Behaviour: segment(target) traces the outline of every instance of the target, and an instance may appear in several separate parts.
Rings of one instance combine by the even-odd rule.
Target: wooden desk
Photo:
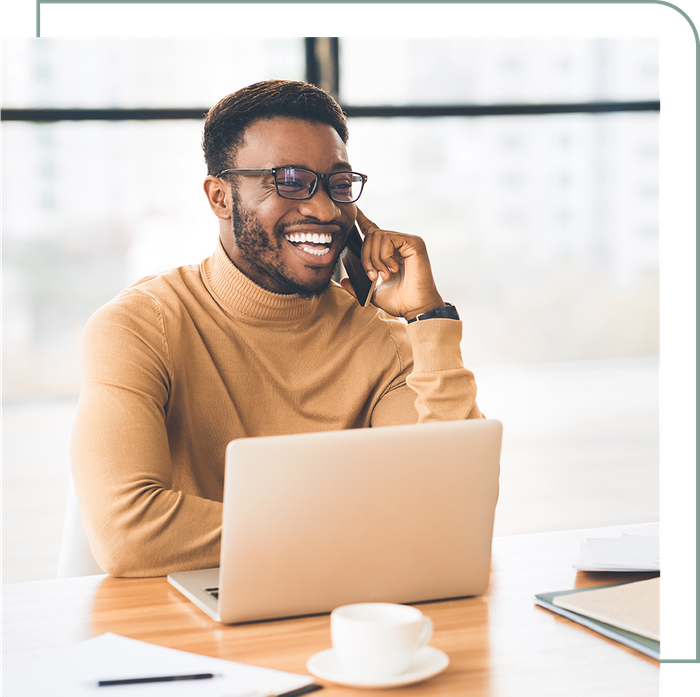
[[[391,691],[392,696],[452,695],[490,697],[565,696],[596,697],[649,697],[658,695],[659,662],[534,605],[533,600],[536,593],[650,577],[656,574],[608,574],[576,572],[571,565],[578,557],[580,542],[589,537],[616,537],[624,533],[657,534],[657,524],[635,525],[494,538],[491,586],[484,597],[424,604],[419,607],[434,620],[435,631],[431,644],[447,652],[451,662],[446,671],[424,683]],[[41,649],[63,646],[107,631],[177,649],[298,673],[307,673],[305,666],[308,657],[330,646],[329,616],[325,616],[225,627],[212,621],[170,586],[164,578],[137,580],[95,576],[72,579],[3,585],[3,660],[24,656]],[[355,693],[368,697],[389,694],[380,690],[353,690],[328,683],[320,695],[338,697]]]

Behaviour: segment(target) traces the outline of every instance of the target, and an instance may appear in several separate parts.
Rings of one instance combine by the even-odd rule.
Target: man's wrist
[[[451,303],[445,303],[445,306],[434,308],[426,312],[421,313],[411,318],[407,318],[407,322],[410,323],[421,320],[435,319],[438,318],[459,320],[460,318],[456,308]]]

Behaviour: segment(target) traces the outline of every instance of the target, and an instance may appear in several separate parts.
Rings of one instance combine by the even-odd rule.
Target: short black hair
[[[208,174],[214,175],[230,167],[237,148],[241,145],[246,127],[255,121],[279,117],[295,118],[328,124],[334,128],[344,143],[348,141],[348,130],[345,116],[337,102],[325,91],[309,83],[289,80],[268,80],[253,84],[236,91],[219,101],[206,115],[202,143]]]

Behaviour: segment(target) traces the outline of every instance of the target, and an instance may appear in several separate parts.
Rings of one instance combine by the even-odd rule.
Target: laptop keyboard
[[[217,587],[213,588],[204,588],[205,592],[209,593],[213,597],[218,600],[219,594],[219,589],[220,588]]]

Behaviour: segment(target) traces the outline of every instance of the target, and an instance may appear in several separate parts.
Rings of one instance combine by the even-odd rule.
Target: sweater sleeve
[[[407,324],[406,329],[412,350],[413,364],[411,372],[406,375],[405,382],[387,393],[376,406],[372,418],[372,426],[457,420],[483,417],[476,402],[476,383],[473,373],[464,367],[461,355],[462,321],[450,319],[433,319]]]
[[[105,571],[116,576],[159,576],[175,571],[219,566],[222,503],[173,490],[173,472],[165,421],[170,389],[171,362],[159,304],[151,296],[133,293],[126,302],[123,296],[96,313],[88,323],[83,342],[83,384],[71,446],[71,465],[81,511],[94,557]]]

